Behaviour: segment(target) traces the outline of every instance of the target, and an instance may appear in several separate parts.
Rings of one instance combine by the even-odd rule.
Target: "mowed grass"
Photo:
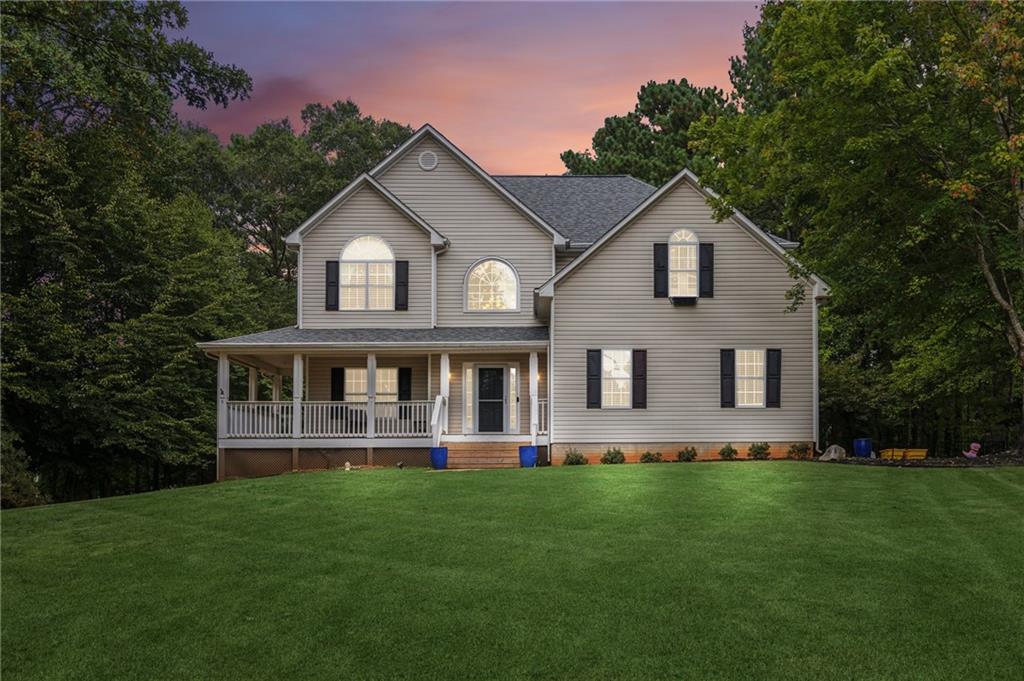
[[[888,469],[791,462],[737,462],[433,473],[421,470],[371,470],[292,475],[2,513],[2,672],[5,679],[368,679],[373,678],[802,679],[1019,679],[1024,668],[1024,469]]]

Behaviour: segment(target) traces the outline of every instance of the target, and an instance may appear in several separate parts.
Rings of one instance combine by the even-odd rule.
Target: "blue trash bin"
[[[521,468],[532,468],[537,466],[537,460],[538,448],[535,446],[519,446],[519,456]]]
[[[448,447],[430,447],[430,459],[432,468],[439,470],[447,469]]]
[[[872,440],[869,438],[862,438],[858,439],[855,439],[853,443],[853,453],[855,457],[868,458],[871,456],[872,450]]]

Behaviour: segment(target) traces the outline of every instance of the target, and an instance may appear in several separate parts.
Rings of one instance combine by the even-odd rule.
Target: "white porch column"
[[[440,394],[443,398],[444,406],[444,420],[441,426],[442,432],[448,433],[448,407],[450,388],[450,362],[448,353],[441,353],[439,372]]]
[[[227,434],[227,403],[230,398],[230,368],[229,359],[226,354],[219,354],[218,359],[217,375],[218,415],[217,421],[218,425],[218,438],[224,438]]]
[[[258,371],[254,368],[249,368],[248,379],[248,401],[252,402],[258,400]]]
[[[375,437],[375,432],[376,370],[376,358],[375,353],[368,353],[367,358],[367,430],[366,437],[371,438]]]
[[[292,434],[293,438],[300,438],[302,434],[302,401],[304,382],[304,356],[298,352],[293,355],[292,386],[292,399],[293,403],[292,424]]]
[[[273,375],[272,392],[272,401],[277,402],[281,401],[282,393],[282,376],[278,374]]]
[[[538,426],[538,356],[537,352],[531,352],[529,356],[529,385],[530,407],[530,425],[531,445],[536,446],[537,442]]]

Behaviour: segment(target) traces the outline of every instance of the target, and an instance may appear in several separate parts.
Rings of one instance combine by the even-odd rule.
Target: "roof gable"
[[[447,239],[439,232],[402,202],[390,191],[371,176],[364,173],[349,184],[295,230],[286,237],[285,242],[290,245],[298,245],[302,243],[302,237],[320,224],[326,217],[339,208],[362,188],[366,187],[371,189],[377,193],[407,218],[426,232],[430,237],[432,245],[439,248],[447,245]]]
[[[686,182],[706,198],[717,199],[718,195],[710,189],[702,185],[698,177],[688,169],[684,169],[649,196],[614,226],[607,231],[584,252],[554,275],[538,289],[539,296],[553,296],[555,286],[569,276],[621,232],[626,229],[650,208],[681,183]],[[777,257],[787,265],[796,261],[786,252],[786,248],[775,238],[764,231],[740,212],[735,211],[729,219],[745,230],[768,251]],[[816,295],[825,294],[828,289],[827,285],[818,275],[811,274],[810,279],[815,288]]]
[[[489,188],[496,193],[533,224],[553,238],[555,245],[560,247],[566,245],[566,238],[549,223],[505,188],[463,152],[429,124],[425,124],[404,143],[391,153],[367,174],[375,178],[384,173],[425,138],[433,139]]]

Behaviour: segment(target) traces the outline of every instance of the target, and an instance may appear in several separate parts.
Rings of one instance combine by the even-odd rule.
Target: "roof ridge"
[[[547,174],[496,174],[491,177],[525,177],[548,178],[627,178],[636,180],[636,178],[627,174],[563,174],[559,175]]]

